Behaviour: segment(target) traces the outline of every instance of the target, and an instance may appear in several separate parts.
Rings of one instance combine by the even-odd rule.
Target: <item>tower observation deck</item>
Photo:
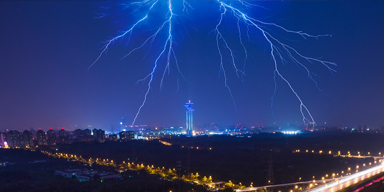
[[[188,103],[185,104],[186,110],[186,133],[187,137],[189,137],[193,136],[193,113],[194,109],[192,108],[193,102],[192,104],[190,100],[189,99]]]

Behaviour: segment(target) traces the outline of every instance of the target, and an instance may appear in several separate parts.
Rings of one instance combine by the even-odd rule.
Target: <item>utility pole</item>
[[[266,184],[268,185],[272,185],[274,182],[274,178],[273,167],[272,162],[273,164],[272,158],[272,156],[269,161],[268,159],[268,166],[267,175]],[[273,188],[271,188],[266,191],[270,192],[273,192]]]

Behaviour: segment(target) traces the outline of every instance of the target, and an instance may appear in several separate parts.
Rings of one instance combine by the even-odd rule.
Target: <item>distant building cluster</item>
[[[90,142],[94,140],[94,137],[91,130],[89,129],[80,130],[82,129],[77,129],[75,130],[74,131],[74,135],[73,140],[74,138],[75,142]]]
[[[194,109],[192,107],[193,103],[189,102],[185,104],[186,110],[186,128],[181,127],[177,128],[171,127],[147,127],[147,125],[127,125],[125,117],[121,118],[119,130],[115,131],[115,127],[112,123],[111,132],[107,132],[101,129],[77,129],[73,131],[67,131],[63,128],[60,130],[54,130],[51,128],[46,132],[39,128],[38,132],[32,129],[21,132],[17,130],[8,130],[4,132],[0,132],[0,147],[5,148],[31,148],[36,146],[49,145],[49,146],[61,144],[69,144],[79,142],[97,142],[102,143],[107,140],[112,141],[118,141],[122,142],[130,140],[139,139],[148,140],[157,139],[164,136],[171,135],[186,135],[189,137],[197,135],[193,128],[193,113]]]
[[[235,125],[225,127],[218,124],[212,123],[197,126],[193,124],[193,103],[189,101],[185,104],[186,112],[186,127],[149,127],[146,125],[127,125],[125,117],[121,118],[119,129],[115,131],[115,126],[111,124],[111,131],[107,131],[100,129],[77,129],[73,131],[67,131],[62,128],[61,130],[53,130],[52,128],[46,132],[41,129],[34,131],[33,129],[21,132],[17,130],[8,130],[4,132],[0,132],[0,148],[30,148],[41,145],[46,145],[69,144],[77,142],[96,142],[103,143],[106,141],[118,141],[122,142],[126,141],[139,139],[146,140],[159,139],[164,137],[168,137],[184,135],[188,137],[210,135],[226,135],[240,137],[248,135],[263,133],[281,133],[287,135],[293,135],[308,132],[335,131],[365,132],[380,133],[384,133],[384,126],[379,129],[370,128],[366,125],[362,126],[360,125],[354,128],[342,126],[336,126],[332,127],[328,126],[326,122],[322,124],[308,123],[310,124],[295,124],[277,125],[277,124],[262,126],[256,126],[254,125],[248,126],[238,123]]]
[[[2,145],[3,143],[3,147],[10,148],[20,147],[24,148],[28,148],[33,147],[36,145],[34,141],[33,134],[33,133],[27,130],[20,132],[16,130],[13,130],[9,131],[0,133],[0,140]]]
[[[73,131],[67,131],[62,128],[58,131],[51,128],[45,133],[40,127],[38,131],[30,130],[26,130],[22,132],[15,130],[8,130],[4,132],[0,132],[0,147],[5,148],[32,148],[37,146],[48,145],[69,144],[79,142],[96,142],[103,143],[107,140],[112,141],[120,141],[122,142],[130,140],[139,139],[147,139],[139,134],[139,136],[133,131],[121,131],[117,133],[112,132],[107,134],[104,130],[96,128],[92,130],[88,129],[77,129]]]
[[[70,144],[76,142],[91,142],[96,141],[101,143],[105,141],[105,131],[100,129],[95,129],[92,131],[88,129],[83,130],[77,129],[74,131],[67,131],[63,129],[63,128],[57,131],[51,128],[46,132],[41,129],[36,131],[32,130],[26,130],[22,132],[15,130],[8,130],[4,132],[0,132],[0,146],[4,148],[30,148],[41,145],[49,145],[66,144]]]

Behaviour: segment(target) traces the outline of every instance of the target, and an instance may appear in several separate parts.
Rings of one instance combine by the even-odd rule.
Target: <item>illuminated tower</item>
[[[189,137],[193,136],[193,113],[194,109],[192,108],[193,102],[192,104],[190,100],[189,101],[189,102],[185,104],[186,110],[186,135]]]

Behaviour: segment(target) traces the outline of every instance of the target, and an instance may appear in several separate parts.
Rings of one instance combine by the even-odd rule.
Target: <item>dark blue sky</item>
[[[109,128],[111,123],[117,123],[121,117],[126,117],[128,124],[132,121],[143,99],[145,86],[135,85],[137,80],[146,76],[150,71],[161,44],[156,40],[147,57],[140,62],[147,49],[141,51],[120,61],[121,57],[142,40],[156,27],[156,19],[152,19],[144,25],[139,27],[128,46],[125,41],[116,42],[106,55],[87,72],[87,68],[97,57],[103,44],[101,42],[128,28],[140,15],[131,15],[121,12],[116,15],[102,19],[95,19],[95,13],[101,10],[97,7],[105,2],[80,1],[0,1],[0,50],[0,130],[15,129],[62,127],[73,129],[75,124],[82,128],[88,125]],[[321,38],[317,40],[304,40],[294,36],[289,36],[293,41],[285,41],[305,55],[335,62],[337,72],[334,77],[322,65],[308,63],[312,71],[318,75],[316,79],[320,87],[330,98],[318,90],[314,84],[308,80],[305,72],[292,63],[281,65],[280,71],[290,80],[318,123],[353,126],[360,124],[377,127],[384,125],[384,91],[383,87],[384,79],[384,36],[384,1],[262,1],[258,3],[270,10],[252,9],[250,15],[268,22],[274,22],[289,29],[303,31],[313,34],[332,34],[334,38]],[[220,58],[216,49],[215,34],[211,32],[219,18],[218,4],[214,2],[192,1],[191,19],[177,19],[174,25],[175,43],[175,51],[181,70],[187,81],[183,80],[173,65],[170,75],[166,77],[163,90],[159,90],[160,79],[163,72],[163,67],[156,73],[152,91],[149,95],[148,100],[137,120],[137,124],[146,124],[156,126],[185,126],[185,112],[184,103],[190,99],[195,104],[194,123],[200,125],[207,123],[218,123],[224,125],[240,123],[249,125],[258,124],[270,124],[274,122],[270,105],[273,92],[273,64],[265,41],[256,30],[251,31],[252,42],[247,42],[247,47],[253,58],[248,61],[244,83],[235,75],[227,53],[223,50],[229,85],[232,89],[237,108],[235,109],[219,69]],[[274,107],[275,117],[279,124],[302,122],[298,102],[284,82],[278,79]],[[228,14],[222,27],[225,36],[236,52],[239,65],[242,65],[242,49],[238,43],[235,23]],[[164,58],[158,65],[164,66]],[[177,77],[179,77],[179,89],[177,89]],[[161,11],[151,16],[161,15]],[[157,40],[164,40],[163,35]]]

